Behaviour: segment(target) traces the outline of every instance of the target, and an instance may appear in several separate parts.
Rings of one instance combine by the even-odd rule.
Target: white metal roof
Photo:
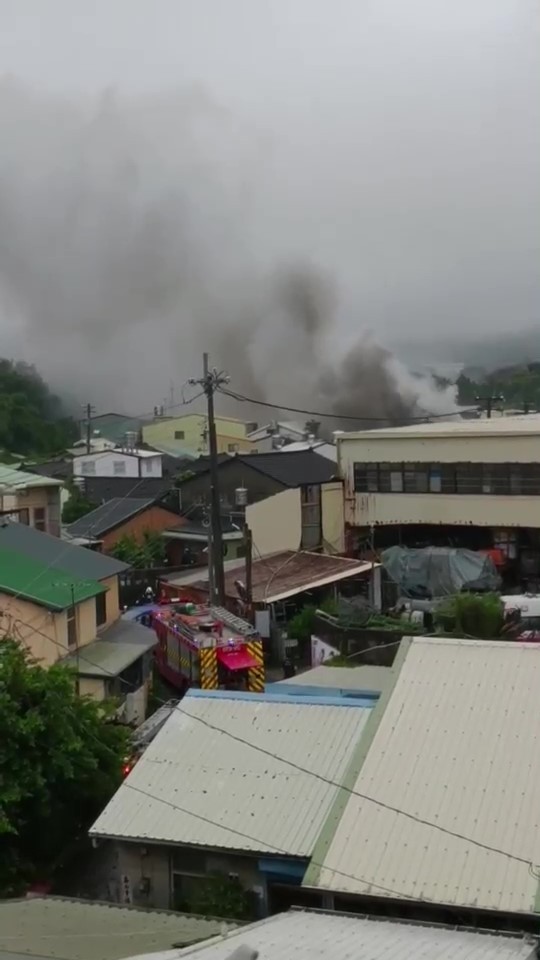
[[[293,767],[291,762],[339,783],[370,712],[370,708],[297,702],[284,694],[283,701],[259,695],[210,694],[185,696],[90,830],[93,835],[276,853],[307,858],[311,854],[321,827],[339,789]]]
[[[6,488],[2,492],[16,491],[29,488],[50,486],[59,487],[63,486],[63,481],[58,479],[53,478],[16,469],[10,465],[0,464],[0,488]]]
[[[391,427],[360,431],[339,433],[336,437],[337,443],[343,443],[349,440],[364,439],[369,440],[410,437],[439,436],[447,437],[452,436],[484,436],[489,437],[495,435],[540,435],[540,414],[525,415],[473,420],[454,419],[450,420],[438,420],[428,423],[417,423],[400,427]]]
[[[320,665],[291,678],[276,682],[278,686],[286,685],[322,687],[332,689],[367,691],[381,691],[387,687],[392,676],[390,667],[383,667],[372,665],[366,665],[354,667],[333,667]]]
[[[348,786],[369,799],[349,794],[333,824],[326,824],[313,857],[323,867],[311,866],[304,881],[308,885],[360,894],[404,898],[508,912],[537,912],[539,899],[538,866],[540,862],[540,644],[416,638],[403,641],[392,672],[398,677],[385,706],[384,699],[372,721],[376,729],[365,760],[357,753],[348,775]],[[471,841],[508,853],[508,857]]]
[[[534,940],[525,937],[471,931],[330,913],[293,910],[247,927],[232,931],[227,936],[183,950],[180,956],[201,960],[228,960],[234,950],[243,945],[259,952],[259,960],[361,960],[472,960],[527,960],[534,956]],[[161,955],[164,959],[173,956],[168,953]]]

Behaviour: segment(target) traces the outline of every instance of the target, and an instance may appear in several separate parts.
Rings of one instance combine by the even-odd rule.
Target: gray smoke
[[[453,394],[441,395],[429,381],[414,379],[368,332],[364,317],[357,316],[354,342],[344,345],[337,332],[343,310],[339,286],[303,245],[274,220],[275,186],[266,165],[268,145],[261,133],[242,124],[200,91],[125,100],[109,92],[93,103],[40,97],[6,80],[0,87],[0,124],[4,135],[0,163],[0,303],[4,349],[35,363],[57,391],[75,392],[80,401],[91,400],[100,411],[114,407],[141,414],[160,402],[172,382],[177,387],[200,372],[202,350],[209,350],[213,362],[228,369],[233,390],[259,400],[333,411],[337,427],[342,415],[400,420],[420,412],[443,412],[453,407]],[[256,420],[270,419],[270,414],[256,407]]]

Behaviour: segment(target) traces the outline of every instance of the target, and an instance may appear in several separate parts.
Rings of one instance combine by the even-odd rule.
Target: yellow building
[[[156,639],[153,630],[122,620],[119,601],[119,574],[127,569],[127,565],[82,547],[76,546],[15,522],[8,522],[0,528],[0,637],[8,636],[22,643],[38,662],[47,667],[61,661],[74,668],[79,692],[99,700],[114,697],[120,700],[127,720],[143,720],[145,715],[151,651]]]
[[[143,442],[165,452],[185,453],[194,456],[208,453],[208,440],[207,419],[205,415],[194,413],[176,417],[160,417],[142,428]],[[216,416],[216,423],[218,453],[257,452],[256,443],[247,439],[247,434],[254,425],[234,418]]]
[[[8,465],[0,464],[0,500],[2,516],[9,516],[38,530],[60,536],[61,497],[63,484],[61,480],[22,471]]]

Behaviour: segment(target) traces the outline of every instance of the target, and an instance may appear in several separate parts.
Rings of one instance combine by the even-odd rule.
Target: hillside
[[[32,365],[0,358],[0,450],[2,454],[47,456],[63,450],[77,437],[77,428],[75,422],[65,415],[60,399],[53,394]]]

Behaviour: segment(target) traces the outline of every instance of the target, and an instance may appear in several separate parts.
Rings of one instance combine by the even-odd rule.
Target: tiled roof
[[[126,571],[129,565],[89,549],[71,544],[21,523],[6,520],[0,523],[0,550],[14,551],[37,563],[44,565],[54,571],[69,570],[72,578],[83,580],[93,580],[100,581]]]
[[[38,897],[22,900],[9,900],[0,902],[0,959],[12,955],[20,960],[25,956],[34,960],[36,956],[53,960],[64,958],[71,960],[119,960],[135,953],[171,949],[174,945],[183,946],[207,939],[233,926],[222,921],[174,912],[145,909],[96,902],[53,897]]]
[[[216,942],[183,952],[182,957],[196,956],[197,960],[227,960],[241,944],[258,952],[260,960],[361,960],[464,960],[533,960],[535,947],[533,939],[519,935],[490,933],[364,917],[351,916],[335,913],[313,912],[295,909],[234,932]]]
[[[88,537],[97,538],[142,512],[154,504],[154,500],[145,498],[125,498],[114,498],[96,508],[89,513],[70,524],[65,528],[68,535],[74,537]]]
[[[59,611],[64,610],[71,606],[73,599],[78,603],[104,592],[105,588],[98,581],[86,580],[79,580],[68,570],[54,569],[11,550],[0,549],[0,592],[18,596],[52,610]]]
[[[340,788],[309,773],[340,783],[369,715],[371,706],[334,701],[319,703],[278,696],[190,691],[171,715],[91,829],[91,835],[178,843],[310,857],[321,827]],[[308,769],[304,773],[291,763]]]
[[[433,902],[455,907],[538,915],[538,874],[531,865],[540,863],[539,799],[540,795],[540,714],[537,707],[540,684],[540,650],[537,644],[433,638],[404,640],[392,669],[395,684],[374,710],[368,755],[356,754],[349,769],[349,785],[356,793],[344,796],[333,812],[333,822],[326,825],[313,858],[323,866],[310,866],[304,882],[308,886],[360,895]]]
[[[157,478],[137,479],[126,477],[85,477],[83,483],[83,489],[86,496],[92,503],[99,504],[116,498],[129,497],[158,500],[165,496],[172,488],[172,481],[168,478]]]

